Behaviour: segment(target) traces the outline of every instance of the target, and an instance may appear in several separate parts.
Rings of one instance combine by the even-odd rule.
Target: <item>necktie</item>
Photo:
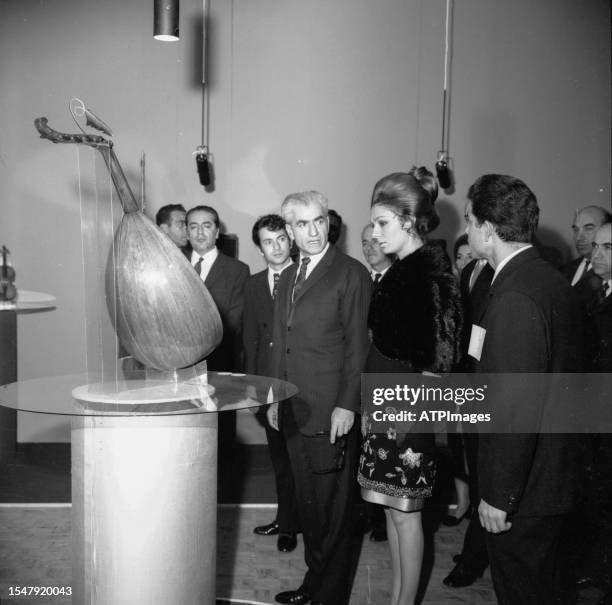
[[[275,299],[278,291],[278,284],[280,276],[280,274],[278,273],[273,273],[273,285],[272,298]]]
[[[477,262],[473,268],[472,272],[469,279],[468,290],[471,292],[476,281],[478,276],[484,267],[486,261],[481,259]]]
[[[380,282],[382,275],[381,273],[375,273],[373,282],[375,286],[376,285]]]
[[[201,256],[194,266],[194,268],[198,275],[201,276],[201,270],[203,259]]]
[[[297,277],[297,278],[294,284],[292,295],[292,302],[294,301],[295,297],[299,291],[301,289],[306,278],[306,274],[307,266],[310,261],[310,257],[303,257]]]

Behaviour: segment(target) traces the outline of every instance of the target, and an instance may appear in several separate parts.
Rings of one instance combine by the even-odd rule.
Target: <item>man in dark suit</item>
[[[579,588],[595,586],[604,593],[597,605],[605,605],[612,602],[612,435],[608,433],[591,435],[591,459],[587,474],[587,485],[583,505],[581,531],[582,544],[578,548],[577,564],[580,578]],[[602,280],[598,291],[594,293],[587,317],[589,329],[589,372],[612,374],[612,223],[605,223],[597,230],[593,242],[592,264],[594,273]],[[609,406],[609,401],[600,401],[598,405]],[[609,418],[609,414],[601,414],[600,418]]]
[[[285,228],[285,221],[278,215],[265,215],[256,221],[252,230],[252,240],[267,264],[266,269],[250,277],[246,284],[243,323],[243,344],[245,360],[245,372],[265,376],[271,376],[270,361],[272,338],[274,299],[276,296],[281,273],[292,263],[289,257],[290,243]],[[296,534],[299,528],[297,506],[293,477],[284,436],[270,426],[264,411],[262,420],[265,427],[269,450],[274,472],[278,506],[276,518],[272,523],[254,528],[254,533],[261,535],[278,535],[277,544],[278,549],[283,552],[292,552],[297,545]]]
[[[363,228],[361,235],[362,249],[364,258],[370,267],[370,274],[373,285],[376,286],[383,277],[392,264],[393,260],[390,256],[386,255],[381,249],[377,239],[372,237],[373,227],[370,223]]]
[[[612,373],[612,336],[611,273],[611,238],[612,222],[606,222],[599,228],[592,243],[593,251],[591,259],[594,273],[600,278],[601,282],[598,291],[594,294],[589,314],[592,319],[595,330],[593,335],[594,345],[593,355],[589,357],[592,361],[591,371]]]
[[[156,224],[180,249],[184,250],[187,245],[188,241],[186,225],[186,212],[184,207],[180,204],[168,204],[160,208],[156,214]]]
[[[576,319],[579,313],[572,289],[556,269],[541,258],[531,242],[538,223],[539,210],[535,196],[523,182],[513,177],[492,174],[481,177],[469,188],[466,218],[470,247],[477,256],[487,259],[495,271],[489,293],[488,303],[481,317],[474,322],[469,350],[477,361],[476,370],[491,375],[506,373],[524,373],[520,381],[504,381],[503,389],[490,402],[492,417],[500,416],[513,426],[524,426],[522,422],[531,422],[534,429],[528,433],[479,434],[478,475],[480,492],[479,517],[485,530],[494,587],[500,605],[546,605],[562,594],[559,590],[559,541],[569,513],[573,508],[578,487],[580,457],[577,440],[570,435],[540,434],[538,419],[546,417],[554,403],[548,391],[536,389],[526,373],[539,374],[581,371],[583,357],[581,324]]]
[[[464,539],[462,551],[458,557],[454,568],[443,580],[444,584],[450,587],[463,587],[471,585],[481,576],[488,565],[488,555],[485,540],[485,535],[481,525],[476,504],[480,501],[478,485],[478,434],[468,425],[464,425],[462,436],[469,475],[470,500],[474,505]],[[486,307],[490,286],[494,271],[485,259],[474,259],[465,266],[460,275],[460,286],[464,316],[461,363],[457,370],[468,373],[474,371],[474,359],[468,356],[468,350],[472,324],[475,319],[481,317]]]
[[[600,278],[593,272],[591,263],[592,247],[593,240],[597,231],[601,225],[612,220],[612,216],[609,211],[601,207],[590,205],[576,211],[572,225],[573,240],[579,257],[560,267],[562,273],[576,289],[585,308],[590,305],[592,292],[597,289],[601,282]]]
[[[268,416],[273,427],[280,428],[285,436],[295,480],[300,520],[304,541],[307,572],[299,589],[279,593],[275,598],[279,603],[341,605],[348,603],[351,587],[353,524],[352,512],[359,431],[354,419],[360,410],[360,377],[368,351],[367,317],[371,288],[368,272],[361,263],[347,256],[328,243],[327,200],[321,193],[310,191],[289,195],[283,202],[281,213],[287,224],[287,230],[301,252],[297,262],[281,275],[275,306],[272,358],[274,375],[298,385],[299,393],[288,401],[269,407]]]
[[[223,337],[221,343],[206,359],[208,371],[242,371],[242,318],[244,303],[244,288],[249,275],[249,269],[247,265],[222,253],[216,245],[219,234],[219,215],[213,207],[200,205],[190,209],[187,214],[187,229],[190,247],[184,252],[194,268],[204,282],[217,306],[223,327]],[[226,411],[219,416],[219,476],[232,471],[236,441],[236,412]]]
[[[214,208],[207,206],[196,206],[188,211],[186,219],[188,236],[190,245],[189,260],[203,280],[217,306],[223,325],[223,339],[220,345],[207,359],[208,369],[212,371],[242,371],[242,318],[244,303],[244,289],[249,273],[249,268],[245,263],[229,257],[218,250],[216,243],[219,236],[219,216]]]

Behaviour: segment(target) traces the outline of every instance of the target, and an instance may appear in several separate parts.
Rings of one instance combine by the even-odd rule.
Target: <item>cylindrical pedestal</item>
[[[72,470],[73,602],[82,605],[205,605],[215,603],[217,435],[217,413],[178,416],[72,417]]]
[[[0,385],[8,384],[17,381],[17,336],[16,309],[1,309],[0,314]],[[16,410],[0,407],[0,463],[11,460],[15,452],[17,438]]]

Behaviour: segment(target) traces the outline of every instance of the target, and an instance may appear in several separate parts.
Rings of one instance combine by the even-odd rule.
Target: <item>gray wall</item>
[[[347,251],[360,259],[359,230],[368,219],[368,201],[374,182],[386,173],[423,163],[432,168],[440,144],[445,1],[437,0],[212,0],[210,31],[210,141],[217,173],[215,193],[205,193],[199,184],[191,154],[201,140],[200,0],[181,1],[181,41],[163,44],[152,39],[152,0],[0,0],[0,241],[11,249],[20,287],[57,295],[57,310],[19,319],[19,379],[85,371],[85,323],[79,197],[94,175],[91,153],[39,140],[31,121],[45,114],[54,128],[74,131],[66,106],[71,96],[79,97],[115,129],[115,149],[135,189],[139,190],[139,153],[146,152],[146,211],[151,217],[164,202],[209,203],[217,207],[228,230],[240,237],[240,257],[256,272],[263,266],[250,241],[250,228],[257,215],[276,210],[287,192],[315,188],[325,193],[347,223]],[[589,203],[609,205],[610,193],[610,9],[608,0],[457,0],[455,10],[450,146],[456,176],[456,193],[441,196],[442,225],[434,235],[452,241],[461,232],[465,190],[478,175],[491,170],[520,176],[537,193],[542,209],[542,240],[558,246],[566,259],[571,254],[569,227],[574,208]],[[22,413],[19,420],[19,441],[56,441],[69,439],[66,421]],[[259,441],[263,435],[248,416],[241,419],[243,439]]]

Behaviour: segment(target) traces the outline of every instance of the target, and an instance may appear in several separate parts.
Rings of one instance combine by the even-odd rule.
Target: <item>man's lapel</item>
[[[214,285],[217,280],[220,279],[224,272],[223,265],[225,264],[223,256],[221,252],[219,252],[208,273],[205,282],[206,287],[209,288]]]
[[[294,262],[294,263],[284,271],[287,273],[287,287],[284,293],[284,300],[278,303],[283,303],[283,307],[285,313],[284,317],[289,318],[291,314],[292,308],[292,303],[291,298],[293,287],[297,274],[298,262]]]
[[[337,253],[334,246],[330,245],[326,253],[305,281],[293,300],[294,307],[314,285],[325,275],[332,265]],[[293,288],[293,281],[292,283],[292,290]]]

